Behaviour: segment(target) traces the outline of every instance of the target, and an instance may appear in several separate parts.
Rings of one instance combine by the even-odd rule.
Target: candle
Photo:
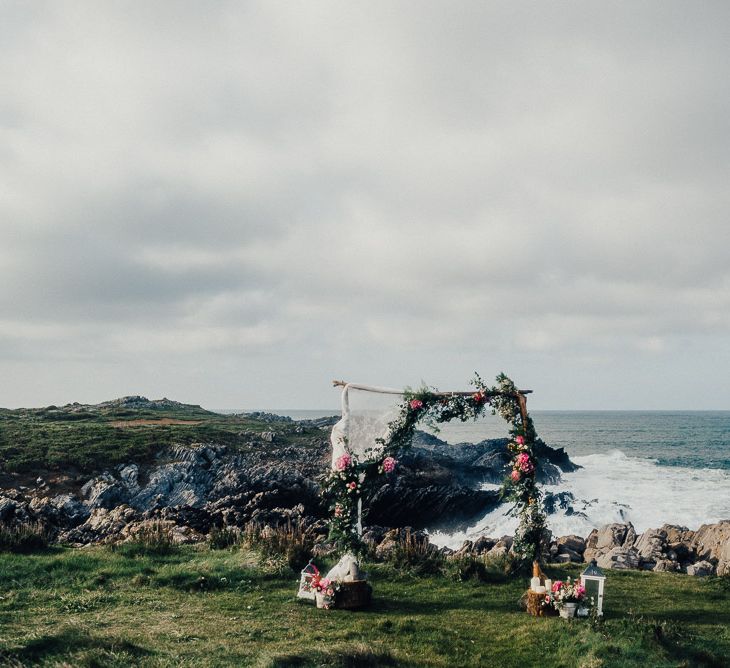
[[[548,592],[552,590],[552,580],[546,578],[545,581],[545,587]]]
[[[538,586],[538,587],[534,589],[535,593],[542,594],[546,593],[546,587],[544,586]]]
[[[536,591],[539,586],[540,588],[540,579],[537,575],[531,579],[531,590]]]

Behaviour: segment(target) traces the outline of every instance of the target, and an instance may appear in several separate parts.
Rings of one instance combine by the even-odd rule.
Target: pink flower
[[[517,436],[515,440],[518,445],[523,445],[525,444],[525,440],[523,436],[519,435],[520,436]]]
[[[552,590],[553,592],[557,592],[561,589],[563,585],[563,581],[555,581],[552,586]]]
[[[357,488],[357,484],[353,481],[348,484],[349,489],[353,490]]]
[[[352,461],[352,457],[348,454],[343,454],[335,460],[335,466],[338,471],[344,471],[347,467],[351,465]]]
[[[383,471],[386,473],[391,473],[395,469],[397,462],[393,457],[389,456],[383,460],[382,465]]]
[[[412,399],[410,402],[410,408],[415,411],[420,409],[423,407],[423,403],[421,400],[417,399]]]
[[[480,391],[476,392],[472,396],[473,401],[478,405],[480,405],[486,402],[486,396]]]
[[[516,461],[517,467],[524,473],[531,473],[534,469],[534,465],[527,453],[522,453],[517,456]]]
[[[521,478],[521,473],[517,470],[513,470],[511,473],[511,478],[515,483],[519,481]]]

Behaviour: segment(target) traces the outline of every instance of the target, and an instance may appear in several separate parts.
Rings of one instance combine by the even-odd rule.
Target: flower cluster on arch
[[[465,394],[444,394],[424,388],[416,391],[406,390],[398,415],[389,425],[388,439],[377,439],[376,444],[367,456],[358,460],[348,453],[335,460],[335,469],[328,474],[323,483],[323,493],[328,500],[331,513],[329,524],[330,538],[336,542],[340,550],[358,551],[362,547],[358,531],[358,505],[361,500],[364,507],[376,488],[384,483],[383,476],[397,475],[398,458],[411,447],[413,435],[418,424],[434,426],[453,420],[467,421],[476,419],[488,412],[499,415],[510,424],[508,449],[511,455],[511,466],[502,486],[502,496],[513,504],[512,512],[520,518],[520,525],[515,535],[513,548],[518,558],[526,562],[538,558],[545,520],[541,505],[541,495],[536,482],[537,461],[534,446],[537,438],[532,421],[520,401],[520,394],[512,381],[502,373],[496,378],[497,384],[489,388],[477,373],[472,383],[476,391]]]

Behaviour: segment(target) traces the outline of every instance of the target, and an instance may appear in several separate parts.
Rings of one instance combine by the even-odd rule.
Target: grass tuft
[[[0,552],[29,553],[47,548],[49,543],[49,535],[48,531],[42,523],[26,523],[21,525],[9,526],[0,524]]]

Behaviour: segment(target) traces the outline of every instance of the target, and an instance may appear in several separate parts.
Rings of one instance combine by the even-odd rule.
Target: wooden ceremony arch
[[[466,421],[483,415],[487,407],[511,424],[508,447],[512,458],[512,469],[503,486],[504,497],[513,503],[512,512],[520,518],[520,524],[515,534],[515,551],[523,561],[539,559],[545,518],[540,505],[541,494],[536,482],[536,459],[533,447],[537,437],[527,410],[527,395],[533,391],[519,389],[503,373],[497,376],[498,385],[490,389],[477,374],[474,383],[476,391],[462,391],[442,392],[425,389],[414,391],[380,387],[334,380],[333,386],[342,388],[342,419],[332,428],[332,469],[323,487],[324,494],[331,499],[330,536],[344,549],[357,549],[362,531],[362,495],[371,490],[378,475],[391,472],[395,466],[397,456],[408,448],[417,424],[423,419],[445,422],[455,419]],[[389,424],[389,439],[376,438],[373,445],[380,444],[372,458],[361,461],[347,448],[349,412],[348,389],[405,397],[398,419]]]

